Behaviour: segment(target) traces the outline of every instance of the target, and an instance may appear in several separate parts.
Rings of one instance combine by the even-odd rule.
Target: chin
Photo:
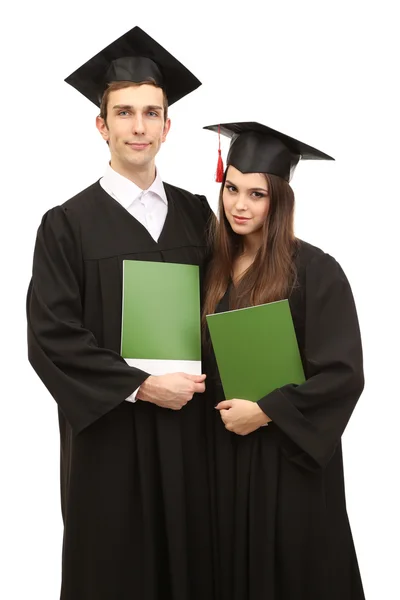
[[[249,232],[243,230],[243,227],[237,226],[236,223],[232,223],[234,224],[231,224],[231,227],[234,232],[239,235],[245,235]]]
[[[132,166],[140,167],[144,166],[150,162],[149,158],[141,156],[142,157],[137,156],[139,157],[130,157],[130,160],[129,158],[128,163]]]

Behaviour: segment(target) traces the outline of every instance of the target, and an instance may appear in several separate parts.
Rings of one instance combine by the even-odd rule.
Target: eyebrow
[[[135,110],[135,107],[132,105],[122,104],[118,104],[114,106],[113,105],[113,110]],[[153,110],[163,110],[163,106],[153,105],[149,105],[144,107],[143,108],[144,111]]]
[[[269,193],[267,189],[259,187],[255,187],[253,188],[249,188],[249,191],[262,191],[268,194]],[[238,186],[234,183],[227,179],[225,183],[233,186],[237,188]]]

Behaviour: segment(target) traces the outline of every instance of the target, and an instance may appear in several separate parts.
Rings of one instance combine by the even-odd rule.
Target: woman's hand
[[[252,432],[271,421],[271,420],[261,409],[256,402],[243,399],[233,399],[220,402],[215,408],[220,411],[221,418],[227,430],[231,431],[239,435],[246,435]]]

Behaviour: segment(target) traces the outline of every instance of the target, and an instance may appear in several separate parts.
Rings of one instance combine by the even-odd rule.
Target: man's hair
[[[141,82],[123,81],[111,82],[104,91],[100,107],[100,117],[103,118],[107,126],[107,109],[108,101],[110,93],[117,90],[126,88],[131,87],[137,87],[144,84],[151,85],[155,87],[161,87],[156,84],[154,79],[150,78]],[[168,102],[165,90],[163,90],[163,100],[164,118],[164,122],[166,122],[168,115]]]

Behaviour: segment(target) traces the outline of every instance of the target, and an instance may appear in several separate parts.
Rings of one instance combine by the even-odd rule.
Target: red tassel
[[[223,162],[221,154],[220,135],[220,125],[218,128],[218,138],[219,142],[218,155],[218,159],[215,182],[222,183],[223,180],[224,170]]]
[[[216,182],[221,183],[222,183],[223,179],[224,170],[222,157],[221,156],[221,151],[219,148],[218,153],[218,160],[216,174]]]

